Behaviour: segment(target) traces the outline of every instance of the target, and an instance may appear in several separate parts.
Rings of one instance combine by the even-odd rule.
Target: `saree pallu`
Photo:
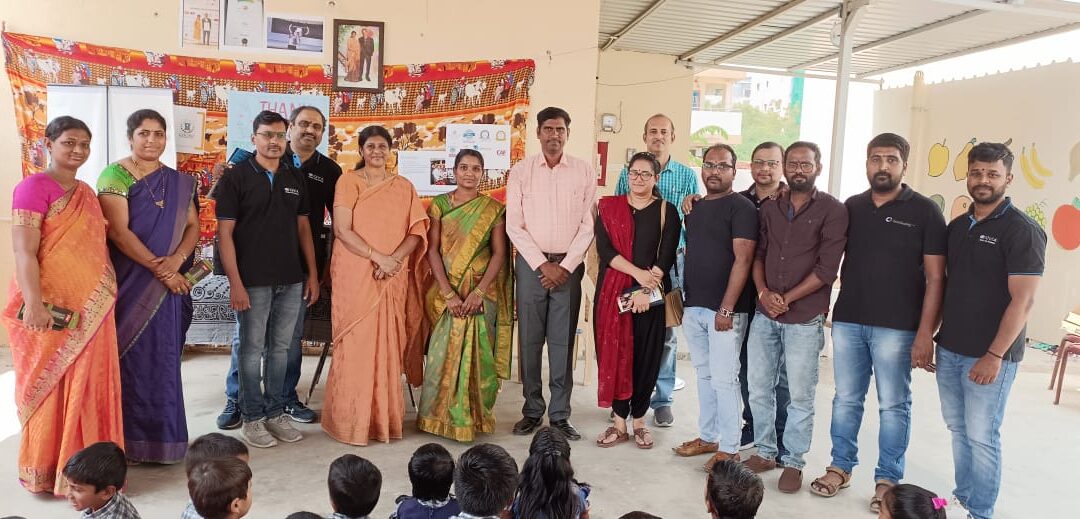
[[[611,407],[613,400],[628,400],[633,392],[633,355],[634,349],[632,313],[618,313],[617,298],[635,282],[630,276],[613,268],[606,267],[601,269],[603,279],[598,289],[595,308],[595,331],[598,378],[598,406],[605,408]],[[617,253],[629,261],[633,256],[634,221],[626,196],[609,196],[601,199],[598,204],[598,218]]]
[[[477,432],[492,433],[496,422],[492,412],[502,379],[509,378],[511,357],[512,317],[512,280],[508,256],[485,295],[481,314],[456,319],[448,310],[437,283],[429,277],[425,298],[428,317],[434,324],[429,341],[417,422],[420,430],[458,441],[472,441]],[[440,252],[449,282],[458,294],[470,294],[484,277],[492,256],[491,237],[506,208],[490,197],[483,195],[456,208],[452,207],[448,195],[442,195],[432,200],[429,215],[440,220]]]
[[[72,330],[34,332],[26,329],[17,315],[24,297],[15,280],[10,285],[8,302],[2,313],[4,325],[9,334],[16,377],[15,400],[22,429],[19,457],[19,478],[23,486],[33,492],[52,492],[61,497],[68,489],[61,472],[68,459],[76,452],[95,442],[111,441],[124,446],[116,333],[113,313],[116,297],[116,281],[106,248],[106,224],[93,188],[80,182],[71,194],[53,203],[42,221],[39,258],[42,301],[79,312],[79,324]]]
[[[173,463],[181,461],[186,453],[188,438],[181,377],[181,356],[187,330],[191,322],[193,307],[190,294],[174,295],[147,269],[110,244],[110,255],[117,275],[118,293],[115,313],[120,360],[125,443],[128,459],[142,462]],[[126,197],[128,205],[129,228],[156,257],[170,255],[180,243],[187,223],[187,214],[195,193],[194,179],[167,167],[163,167],[137,181],[119,164],[111,164],[99,177],[99,192]],[[190,269],[190,259],[180,270]]]
[[[402,438],[404,403],[401,376],[405,373],[411,385],[418,385],[422,379],[425,332],[419,280],[426,254],[427,216],[410,181],[395,175],[371,187],[365,186],[357,173],[345,173],[336,186],[335,205],[352,208],[352,230],[376,250],[391,253],[409,235],[419,236],[420,242],[397,276],[375,281],[372,261],[338,245],[331,258],[332,300],[333,357],[327,382],[321,424],[326,433],[340,442],[366,446],[369,440],[384,441]]]

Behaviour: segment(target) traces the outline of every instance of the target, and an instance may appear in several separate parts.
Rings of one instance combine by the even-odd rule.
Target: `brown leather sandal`
[[[869,509],[875,513],[879,513],[880,511],[883,496],[887,490],[896,484],[886,480],[878,480],[875,486],[875,495],[870,499]],[[878,492],[884,486],[885,490]]]
[[[635,444],[640,449],[651,449],[654,445],[654,441],[650,430],[644,426],[640,428],[635,428],[633,434],[635,438]]]
[[[826,474],[812,481],[810,485],[810,491],[814,494],[824,497],[833,497],[837,495],[841,489],[850,487],[851,474],[842,470],[834,466],[829,466],[826,470]],[[829,482],[826,478],[833,474],[840,478],[841,482],[838,484]]]
[[[620,431],[613,426],[606,429],[596,440],[596,446],[603,448],[609,448],[619,444],[624,443],[629,441],[629,433]],[[611,441],[605,441],[614,435],[615,439]]]

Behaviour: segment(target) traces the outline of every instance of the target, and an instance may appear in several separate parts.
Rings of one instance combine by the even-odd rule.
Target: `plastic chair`
[[[1068,359],[1069,355],[1073,353],[1080,354],[1080,336],[1070,334],[1064,337],[1056,351],[1057,359],[1055,363],[1048,389],[1053,390],[1056,382],[1057,387],[1053,404],[1058,405],[1060,400],[1061,392]]]

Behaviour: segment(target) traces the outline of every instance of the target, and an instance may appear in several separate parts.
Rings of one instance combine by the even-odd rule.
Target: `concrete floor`
[[[669,448],[696,436],[696,389],[689,361],[681,360],[677,369],[689,384],[676,395],[674,428],[654,430],[658,448],[642,452],[629,445],[609,450],[593,447],[590,440],[607,426],[607,412],[595,407],[595,386],[575,386],[573,421],[587,438],[573,444],[573,462],[579,479],[593,485],[591,518],[616,518],[630,510],[644,510],[666,518],[707,517],[703,504],[704,458],[678,459]],[[1053,357],[1030,349],[1013,389],[1003,429],[1005,468],[997,518],[1014,519],[1078,517],[1076,468],[1080,466],[1080,390],[1080,371],[1073,369],[1060,407],[1051,405],[1051,393],[1046,390]],[[317,424],[299,426],[306,436],[302,442],[265,450],[253,449],[251,464],[255,476],[252,518],[281,518],[294,511],[307,510],[325,514],[330,512],[325,483],[328,464],[340,454],[354,453],[372,460],[384,473],[382,498],[372,517],[388,517],[396,496],[409,491],[406,463],[413,450],[424,442],[441,442],[456,456],[468,447],[416,431],[408,414],[405,440],[361,448],[340,444],[326,437]],[[861,434],[862,457],[868,465],[858,468],[852,486],[828,501],[804,490],[792,496],[776,491],[779,470],[765,475],[766,495],[758,518],[870,518],[866,503],[873,492],[872,465],[876,457],[876,404],[871,403]],[[908,457],[907,480],[947,495],[952,487],[952,461],[949,436],[941,418],[935,380],[921,370],[914,375],[913,429]],[[17,483],[16,463],[19,440],[11,394],[13,381],[9,351],[3,347],[0,353],[0,432],[0,456],[0,515],[20,515],[31,519],[75,516],[65,501],[28,494]],[[225,355],[192,354],[185,358],[183,368],[190,437],[214,431],[214,420],[222,404],[222,377],[229,361]],[[141,466],[130,469],[128,494],[144,518],[177,517],[188,499],[181,466]],[[808,456],[806,483],[828,464],[830,444],[828,435],[832,386],[831,360],[823,359],[813,446]],[[509,434],[510,425],[520,416],[520,385],[507,382],[496,408],[500,432],[481,439],[503,445],[522,463],[527,454],[528,439]],[[302,388],[305,393],[316,363],[312,357],[305,358]],[[313,407],[320,407],[321,386],[313,398]]]

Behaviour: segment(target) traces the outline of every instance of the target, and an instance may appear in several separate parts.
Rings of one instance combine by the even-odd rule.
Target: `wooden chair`
[[[1053,403],[1055,405],[1059,404],[1063,382],[1069,355],[1073,353],[1080,353],[1080,336],[1068,334],[1063,338],[1056,352],[1057,357],[1051,377],[1048,389],[1053,390],[1056,382],[1057,387]]]

